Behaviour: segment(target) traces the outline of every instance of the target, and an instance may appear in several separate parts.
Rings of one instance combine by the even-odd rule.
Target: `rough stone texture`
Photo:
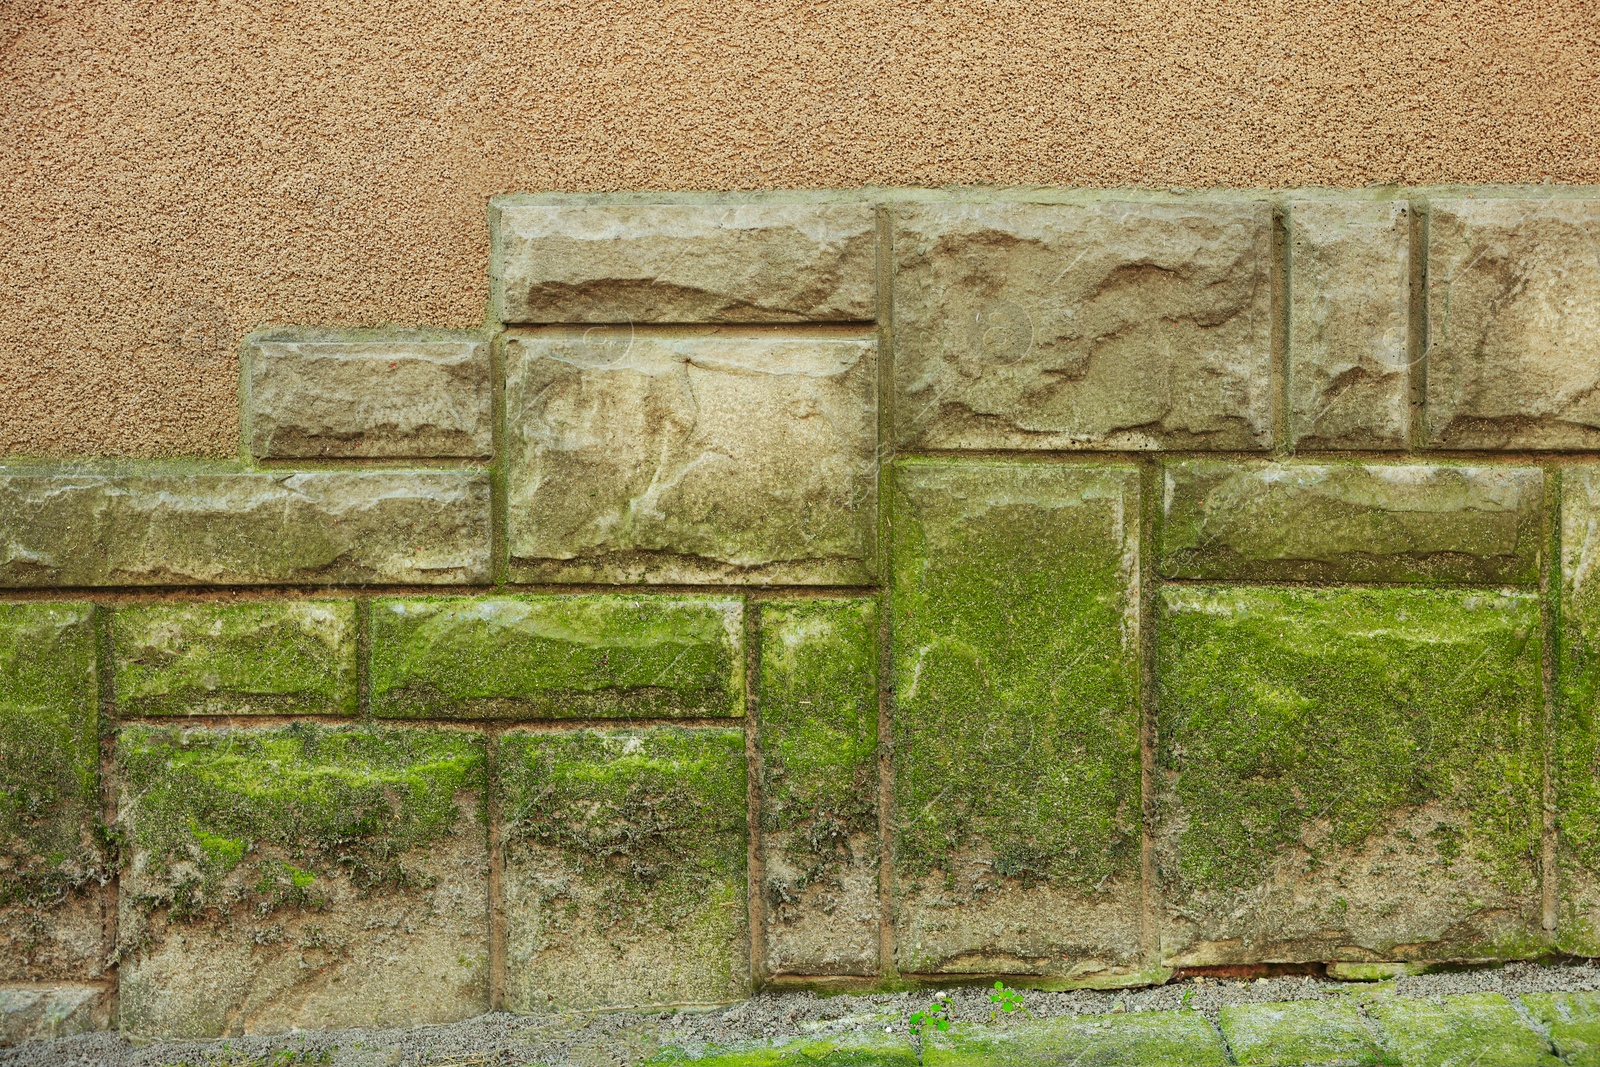
[[[345,1027],[418,1025],[468,1018],[488,1010],[488,879],[483,740],[461,732],[297,725],[250,731],[126,727],[118,743],[120,822],[126,857],[119,899],[121,1026],[132,1034],[183,1038]]]
[[[868,321],[876,317],[876,211],[871,203],[835,204],[731,203],[709,204],[521,204],[514,201],[497,206],[496,293],[503,322],[514,323],[732,323]]]
[[[743,605],[737,600],[678,597],[636,597],[599,595],[379,600],[372,605],[369,691],[373,713],[381,717],[474,719],[744,717]]]
[[[113,620],[116,707],[124,715],[356,714],[357,708],[357,621],[354,601],[300,601],[175,604],[155,604],[117,609]]]
[[[1380,1022],[1389,1044],[1405,1067],[1454,1067],[1465,1064],[1494,1065],[1498,1067],[1559,1067],[1562,1061],[1552,1054],[1544,1038],[1521,1018],[1512,1004],[1500,993],[1456,995],[1439,1001],[1393,997],[1381,1000],[1367,1008],[1370,1014]]]
[[[872,599],[761,603],[758,739],[762,763],[762,846],[766,908],[766,968],[773,975],[875,975],[879,964],[879,930],[877,609]]]
[[[1430,206],[1428,268],[1429,331],[1426,370],[1426,436],[1429,444],[1444,448],[1592,449],[1600,445],[1600,262],[1593,251],[1600,236],[1600,200],[1463,199],[1433,201]]]
[[[671,1046],[666,1047],[637,1067],[679,1067],[691,1063],[699,1067],[921,1067],[918,1055],[903,1031],[896,1027],[892,1033],[868,1031],[857,1033],[740,1044],[733,1048],[720,1047],[704,1050],[694,1050]]]
[[[1263,449],[1270,443],[1270,206],[1263,202],[1161,204],[1102,201],[1081,205],[998,203],[911,203],[894,207],[895,437],[902,444],[930,448],[1104,449]]]
[[[1062,1018],[1016,1024],[1004,1030],[957,1025],[946,1033],[932,1032],[925,1043],[922,1067],[1016,1067],[1021,1064],[1081,1067],[1119,1067],[1123,1065],[1158,1064],[1167,1067],[1221,1067],[1229,1062],[1225,1048],[1212,1025],[1197,1011],[1147,1012]]]
[[[1195,461],[1166,466],[1161,572],[1164,577],[1192,579],[1517,584],[1536,585],[1544,557],[1543,472],[1536,468],[1292,463],[1246,464]]]
[[[1600,993],[1589,992],[1525,994],[1519,998],[1531,1017],[1547,1032],[1553,1045],[1564,1061],[1573,1067],[1600,1067]]]
[[[1162,943],[1164,960],[1174,966],[1293,961],[1397,961],[1522,957],[1541,951],[1539,883],[1543,766],[1540,613],[1537,595],[1446,590],[1168,587],[1163,590],[1158,648],[1160,809],[1158,861],[1168,908]]]
[[[1558,923],[1558,943],[1563,950],[1584,955],[1600,955],[1600,466],[1566,466],[1561,473],[1561,584],[1559,652],[1554,763],[1557,815],[1559,821],[1561,914]]]
[[[1225,1006],[1220,1009],[1219,1026],[1236,1063],[1244,1067],[1318,1067],[1329,1064],[1375,1064],[1383,1062],[1382,1055],[1356,1006],[1320,1000]]]
[[[750,976],[746,881],[746,755],[742,731],[666,728],[614,732],[510,733],[499,740],[497,786],[502,827],[507,933],[506,1010],[526,1012],[547,1007],[689,1004],[734,1000],[748,993]]]
[[[1130,467],[1088,467],[1039,462],[910,460],[895,467],[893,610],[895,733],[896,963],[902,973],[1020,973],[1091,982],[1123,980],[1138,971],[1140,806],[1138,674],[1138,473]]]
[[[261,340],[247,347],[245,355],[246,437],[250,453],[258,458],[317,457],[477,457],[492,453],[490,351],[487,342],[467,340],[443,341],[387,340],[328,342]]]
[[[721,334],[678,338],[550,336],[511,339],[507,345],[508,536],[514,581],[691,583],[714,582],[859,584],[872,578],[876,495],[875,344],[868,339],[804,338]]]
[[[97,985],[69,984],[28,984],[24,985],[0,985],[0,1047],[11,1046],[28,1040],[61,1038],[105,1028],[108,1022],[104,987]]]
[[[26,587],[256,584],[363,582],[433,584],[488,581],[490,547],[489,480],[487,472],[384,470],[281,473],[245,471],[205,465],[172,464],[131,467],[125,473],[0,466],[0,586]]]
[[[1405,201],[1296,201],[1291,204],[1291,231],[1289,369],[1292,445],[1301,449],[1401,449],[1407,446],[1410,405],[1408,334],[1410,291],[1410,210]]]

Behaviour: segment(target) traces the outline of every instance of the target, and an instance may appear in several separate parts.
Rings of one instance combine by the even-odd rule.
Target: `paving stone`
[[[120,608],[113,617],[116,707],[124,715],[198,715],[305,714],[350,715],[357,713],[357,621],[354,601],[308,600],[302,601],[158,604]]]
[[[1562,1062],[1552,1054],[1544,1038],[1520,1017],[1511,1003],[1500,993],[1485,993],[1445,997],[1438,1001],[1395,997],[1378,1001],[1368,1011],[1378,1020],[1390,1049],[1397,1053],[1402,1067],[1454,1067],[1468,1064],[1507,1067],[1556,1067]]]
[[[1600,993],[1592,992],[1523,994],[1520,1000],[1533,1019],[1544,1028],[1556,1050],[1564,1061],[1572,1067],[1600,1067]]]
[[[1220,1009],[1220,1028],[1236,1062],[1244,1067],[1317,1067],[1334,1064],[1382,1064],[1382,1054],[1355,1006],[1321,1000],[1226,1006]]]
[[[1537,585],[1544,557],[1543,472],[1532,467],[1277,463],[1248,464],[1195,461],[1167,465],[1161,571],[1164,577],[1191,579],[1516,584]]]
[[[1593,251],[1600,234],[1600,200],[1443,199],[1431,201],[1428,231],[1429,324],[1426,375],[1426,439],[1434,447],[1480,449],[1590,449],[1600,446],[1600,263]]]
[[[869,598],[761,603],[758,738],[763,770],[762,846],[767,923],[765,932],[767,971],[775,975],[877,975],[881,911],[878,878],[878,765],[877,603]]]
[[[1446,590],[1169,587],[1163,588],[1158,646],[1160,824],[1155,835],[1168,912],[1162,939],[1164,961],[1172,966],[1305,961],[1414,961],[1527,957],[1541,952],[1539,888],[1543,761],[1540,607],[1537,594]]]
[[[1095,983],[1129,977],[1139,972],[1140,718],[1138,703],[1138,473],[1132,467],[1089,467],[1040,462],[909,460],[895,466],[893,616],[896,717],[895,753],[896,961],[901,973],[1022,973]]]
[[[595,595],[377,600],[371,611],[370,697],[373,714],[381,717],[495,719],[745,717],[742,603],[735,599]]]
[[[134,1035],[191,1038],[310,1029],[420,1025],[466,1019],[488,1010],[488,881],[484,741],[472,733],[438,730],[322,726],[303,721],[281,728],[241,730],[130,726],[121,731],[118,747],[120,826],[127,854],[119,901],[121,1027]]]
[[[109,1022],[104,987],[97,985],[52,983],[53,984],[0,985],[0,1047],[12,1046],[28,1040],[62,1038],[106,1028]]]
[[[903,1031],[898,1028],[896,1033],[863,1033],[743,1043],[736,1046],[693,1049],[669,1046],[641,1063],[638,1067],[671,1067],[691,1063],[703,1067],[868,1067],[919,1067],[919,1059]]]
[[[1408,336],[1410,289],[1410,207],[1403,201],[1296,201],[1291,204],[1290,331],[1289,372],[1292,446],[1302,449],[1404,449],[1407,444],[1410,403]]]
[[[508,532],[513,580],[563,582],[858,584],[872,580],[876,503],[875,345],[869,339],[710,335],[672,338],[553,336],[515,338],[507,343],[507,408]]]
[[[1003,1028],[957,1024],[947,1033],[932,1033],[925,1043],[922,1067],[1015,1067],[1024,1063],[1034,1067],[1123,1067],[1127,1065],[1159,1064],[1163,1067],[1219,1067],[1229,1062],[1223,1043],[1204,1016],[1192,1010],[1067,1017],[1011,1025]]]
[[[498,741],[497,804],[502,820],[507,935],[506,1011],[526,1012],[552,1007],[650,1006],[731,1001],[748,995],[750,972],[746,881],[747,815],[745,742],[742,731],[660,727],[640,730],[508,733]]]
[[[894,206],[895,436],[901,445],[954,449],[1264,449],[1270,445],[1271,209],[1267,203],[1131,203],[1103,201],[1085,205],[928,202]]]
[[[235,470],[209,464],[132,464],[122,473],[0,465],[0,586],[29,587],[262,584],[368,582],[441,585],[489,580],[489,477],[485,471],[409,470],[323,471],[288,473]]]
[[[511,323],[730,323],[868,321],[876,317],[876,222],[873,204],[801,204],[724,202],[709,204],[552,204],[502,203],[497,207],[496,284],[503,321]]]
[[[1564,466],[1560,476],[1561,512],[1561,569],[1560,638],[1558,652],[1554,774],[1559,825],[1560,901],[1558,943],[1562,950],[1583,955],[1600,955],[1600,709],[1600,584],[1600,466]]]

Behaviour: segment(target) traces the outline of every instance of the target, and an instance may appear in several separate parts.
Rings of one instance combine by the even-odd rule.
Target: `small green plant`
[[[994,1021],[997,1016],[997,1012],[1002,1012],[1009,1016],[1020,1010],[1025,1014],[1030,1014],[1024,1004],[1024,994],[1017,990],[1007,986],[1001,981],[995,981],[994,990],[988,994],[989,999],[997,1006],[990,1011],[990,1022]]]
[[[912,1036],[921,1036],[930,1028],[940,1031],[948,1031],[950,1027],[949,1005],[941,999],[935,999],[926,1010],[912,1013],[909,1018],[909,1030]]]

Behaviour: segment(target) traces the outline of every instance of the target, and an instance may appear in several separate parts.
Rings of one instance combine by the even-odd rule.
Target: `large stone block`
[[[545,204],[507,203],[497,206],[496,290],[503,322],[514,323],[728,323],[867,321],[876,317],[876,221],[872,204],[721,203],[717,204]]]
[[[1160,811],[1156,837],[1167,915],[1162,937],[1163,957],[1173,966],[1312,961],[1450,960],[1524,956],[1542,949],[1538,863],[1542,830],[1543,738],[1540,605],[1537,594],[1448,590],[1167,587],[1158,642]]]
[[[929,448],[1052,449],[1264,449],[1270,444],[1271,214],[1267,203],[1095,203],[1084,205],[928,202],[894,207],[895,424],[898,443]]]
[[[1561,473],[1561,602],[1554,769],[1559,825],[1559,882],[1561,898],[1558,932],[1559,947],[1578,955],[1600,955],[1600,466],[1566,466]]]
[[[878,879],[878,666],[876,601],[866,599],[765,602],[761,606],[758,739],[762,762],[762,851],[766,918],[766,971],[776,975],[873,975],[878,973],[881,912]]]
[[[1337,1064],[1383,1064],[1383,1055],[1356,1004],[1319,999],[1290,1002],[1228,1005],[1219,1010],[1219,1027],[1236,1063],[1244,1067],[1320,1067]]]
[[[489,476],[483,471],[409,470],[322,471],[287,473],[236,470],[206,465],[132,465],[119,473],[10,466],[0,467],[0,587],[258,584],[368,582],[422,584],[485,582],[489,577],[490,533]]]
[[[635,597],[598,595],[378,600],[372,605],[370,687],[372,712],[380,717],[502,719],[744,717],[743,605],[737,600],[687,597]]]
[[[1430,206],[1428,280],[1429,323],[1425,399],[1426,440],[1435,447],[1474,449],[1590,449],[1600,446],[1600,262],[1593,252],[1600,233],[1600,200],[1435,199]]]
[[[1218,580],[1361,581],[1369,582],[1537,584],[1544,556],[1543,471],[1530,467],[1275,463],[1246,464],[1196,460],[1166,466],[1161,572],[1167,578]]]
[[[1122,980],[1139,973],[1140,924],[1139,477],[1136,469],[1027,462],[911,460],[895,466],[893,609],[895,731],[896,956],[901,973],[1022,973],[1089,982]]]
[[[876,499],[875,344],[869,339],[710,335],[692,337],[550,336],[512,338],[507,344],[508,537],[514,581],[700,583],[727,582],[859,584],[872,578]]]
[[[118,745],[120,820],[126,857],[119,901],[121,1027],[133,1034],[184,1038],[362,1026],[382,1027],[439,1023],[475,1016],[489,1009],[487,832],[484,813],[485,745],[475,734],[437,730],[330,727],[299,723],[275,729],[235,730],[124,727]]]
[[[109,1020],[105,987],[93,984],[42,984],[0,985],[0,1047],[16,1045],[25,1041],[59,1039],[106,1028]]]
[[[1564,1062],[1551,1052],[1549,1041],[1500,993],[1479,993],[1429,999],[1402,997],[1381,998],[1367,1010],[1382,1028],[1391,1051],[1405,1067],[1454,1067],[1465,1064],[1493,1064],[1499,1067],[1558,1067]]]
[[[557,1007],[689,1004],[735,1000],[748,993],[750,974],[746,882],[747,815],[745,742],[742,731],[665,728],[611,732],[509,733],[500,738],[496,778],[502,830],[507,931],[506,1009],[514,1012]]]
[[[932,1032],[926,1041],[921,1062],[925,1067],[1018,1067],[1022,1065],[1056,1065],[1076,1067],[1157,1064],[1167,1067],[1221,1067],[1229,1062],[1227,1051],[1215,1029],[1200,1012],[1186,1010],[1099,1015],[1070,1016],[1021,1022],[1001,1028],[959,1024],[947,1033]]]

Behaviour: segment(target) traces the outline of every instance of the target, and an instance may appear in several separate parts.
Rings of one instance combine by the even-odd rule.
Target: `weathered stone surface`
[[[418,1025],[467,1018],[488,1010],[488,880],[483,741],[475,735],[451,731],[298,725],[247,731],[125,727],[118,742],[120,819],[127,855],[119,899],[121,1026],[134,1034],[197,1037],[362,1026]]]
[[[55,984],[0,985],[0,1047],[15,1045],[27,1040],[63,1038],[105,1028],[109,1022],[104,988],[98,985]]]
[[[896,441],[931,448],[1122,449],[1263,449],[1270,444],[1270,207],[1265,203],[903,204],[894,208]]]
[[[1237,1064],[1247,1067],[1319,1067],[1334,1064],[1377,1064],[1385,1061],[1355,1005],[1319,1000],[1225,1006],[1220,1009],[1220,1028]]]
[[[1290,961],[1394,961],[1517,957],[1541,950],[1539,886],[1543,761],[1540,610],[1537,594],[1399,589],[1216,588],[1167,586],[1163,591],[1159,657],[1159,765],[1163,790],[1157,854],[1168,909],[1162,940],[1165,961],[1174,966]]]
[[[1140,722],[1138,703],[1138,473],[1132,467],[1088,467],[1039,462],[910,460],[895,467],[893,613],[895,694],[896,956],[901,973],[1023,973],[1094,982],[1128,977],[1139,970]]]
[[[919,1067],[920,1061],[903,1030],[895,1026],[894,1032],[886,1033],[876,1029],[823,1037],[807,1036],[794,1039],[779,1039],[705,1048],[666,1047],[637,1067],[680,1067],[688,1063],[700,1067]]]
[[[544,336],[507,342],[507,405],[508,533],[514,581],[695,583],[726,582],[858,584],[872,577],[876,499],[875,344],[863,339],[719,335],[677,338]]]
[[[246,346],[246,436],[250,453],[258,458],[313,457],[476,457],[492,453],[490,352],[487,342],[471,340],[438,341],[372,340],[355,342],[262,340]]]
[[[433,584],[488,581],[490,547],[489,480],[487,472],[430,470],[321,471],[290,473],[247,471],[204,465],[131,465],[124,474],[0,465],[0,586],[27,587],[371,582]]]
[[[1381,1024],[1390,1047],[1405,1067],[1454,1067],[1465,1064],[1493,1064],[1499,1067],[1556,1067],[1563,1062],[1551,1053],[1543,1037],[1519,1016],[1514,1006],[1500,993],[1482,993],[1445,997],[1440,1001],[1395,997],[1382,999],[1367,1009]]]
[[[496,282],[502,321],[513,323],[726,323],[866,321],[876,318],[876,221],[872,204],[811,204],[605,205],[573,203],[556,205],[504,204],[498,207]]]
[[[746,758],[743,731],[665,728],[613,732],[509,733],[500,739],[497,769],[498,810],[502,813],[507,934],[506,1010],[527,1011],[549,1007],[687,1004],[734,1000],[748,993],[750,973],[746,883]]]
[[[1291,205],[1290,334],[1289,370],[1292,444],[1299,449],[1401,449],[1407,446],[1410,403],[1408,336],[1410,292],[1410,212],[1404,201],[1297,201]]]
[[[1175,1011],[1065,1017],[1018,1024],[1002,1029],[959,1024],[946,1033],[934,1032],[926,1039],[922,1067],[1016,1067],[1021,1064],[1081,1067],[1120,1067],[1124,1065],[1160,1064],[1164,1067],[1221,1067],[1229,1062],[1224,1046],[1209,1022],[1198,1011]]]
[[[600,595],[378,600],[372,605],[370,687],[372,713],[381,717],[474,719],[743,717],[745,678],[741,601],[691,597],[637,597]]]
[[[1166,466],[1161,574],[1172,579],[1537,584],[1544,556],[1543,471],[1528,467],[1273,463],[1249,464],[1194,461]]]
[[[134,715],[356,714],[357,708],[356,661],[357,608],[353,601],[308,600],[300,601],[156,604],[117,609],[113,620],[116,706],[122,714]]]
[[[1561,913],[1558,920],[1558,943],[1566,952],[1600,955],[1600,466],[1566,466],[1561,473],[1561,598],[1554,771],[1559,828]]]
[[[763,765],[762,815],[767,971],[775,975],[873,975],[878,973],[880,908],[878,877],[878,773],[877,610],[873,599],[766,602],[760,606],[760,648],[758,741]]]
[[[1600,445],[1600,262],[1593,252],[1600,235],[1600,200],[1435,199],[1430,206],[1428,268],[1429,329],[1426,362],[1426,438],[1432,446],[1446,448],[1592,449]]]
[[[1575,1067],[1600,1067],[1600,992],[1571,992],[1562,993],[1524,994],[1519,998],[1531,1017],[1547,1032],[1552,1043],[1564,1062]]]

